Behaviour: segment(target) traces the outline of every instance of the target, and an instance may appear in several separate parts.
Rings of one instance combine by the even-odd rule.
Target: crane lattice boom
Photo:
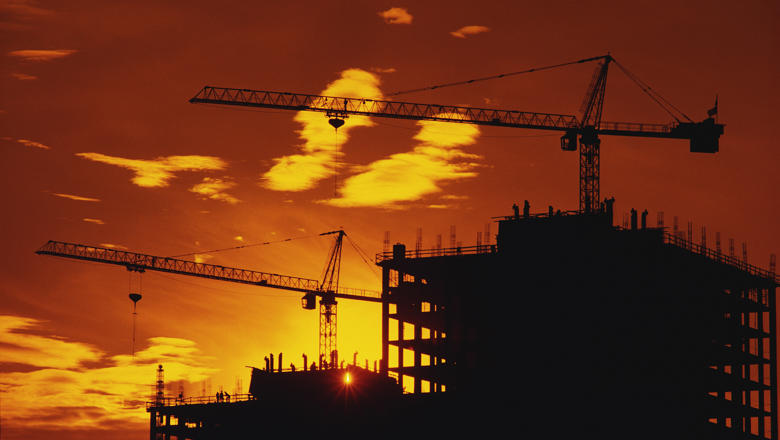
[[[363,98],[335,97],[307,94],[205,86],[188,102],[195,103],[281,109],[285,110],[322,112],[334,116],[358,115],[402,119],[466,123],[493,126],[562,131],[580,130],[580,123],[575,115],[532,112],[471,107],[378,100]],[[705,121],[697,123],[673,122],[665,124],[636,122],[616,122],[602,121],[596,134],[623,136],[689,139],[693,136],[694,128],[710,124]]]
[[[142,272],[149,270],[227,281],[319,295],[320,281],[297,277],[203,263],[106,248],[50,240],[35,253],[43,255],[49,255],[124,266],[129,270]],[[337,298],[341,298],[375,302],[381,302],[381,294],[375,291],[343,287],[338,287],[332,294]]]

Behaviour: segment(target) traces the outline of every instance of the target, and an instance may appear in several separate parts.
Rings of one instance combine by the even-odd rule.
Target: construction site
[[[372,258],[382,271],[381,290],[350,289],[339,284],[344,230],[322,233],[334,239],[323,278],[316,280],[73,243],[49,241],[37,253],[124,266],[135,273],[151,270],[285,290],[302,294],[302,308],[319,310],[319,357],[285,367],[281,353],[253,366],[248,394],[189,397],[166,395],[163,364],[158,367],[155,396],[147,403],[150,439],[194,439],[278,435],[357,438],[383,436],[440,437],[475,431],[481,438],[502,435],[533,438],[778,439],[776,270],[773,256],[767,270],[736,257],[733,243],[723,252],[719,235],[713,246],[694,238],[690,223],[687,232],[665,225],[662,212],[650,226],[647,211],[638,206],[618,225],[614,198],[603,198],[600,188],[600,148],[602,135],[687,140],[689,152],[715,154],[725,127],[717,119],[717,102],[702,121],[691,120],[607,54],[573,62],[431,87],[440,88],[588,62],[598,63],[579,116],[227,88],[205,86],[190,103],[322,112],[336,131],[353,115],[412,120],[426,120],[561,132],[560,149],[579,152],[579,206],[573,210],[514,205],[497,214],[498,234],[487,233],[476,245],[424,248],[397,243]],[[368,301],[381,308],[381,360],[372,365],[340,357],[337,347],[337,302]],[[676,120],[667,124],[602,121],[608,69],[614,63]]]

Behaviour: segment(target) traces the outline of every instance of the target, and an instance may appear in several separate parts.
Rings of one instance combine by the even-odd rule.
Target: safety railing
[[[664,243],[678,247],[703,256],[712,260],[735,267],[752,275],[771,280],[778,284],[778,275],[771,271],[748,263],[734,256],[724,254],[720,251],[711,249],[694,242],[686,239],[678,234],[676,235],[668,231],[663,231],[663,237]]]
[[[448,248],[414,249],[405,250],[404,258],[420,258],[444,256],[469,255],[497,253],[497,248],[495,244],[484,244],[473,246],[463,246]],[[376,254],[375,259],[377,263],[394,258],[394,253],[391,251]]]
[[[213,396],[174,397],[168,396],[150,401],[146,402],[146,408],[166,407],[188,405],[215,404],[224,404],[254,400],[254,396],[251,394],[242,394],[232,395],[225,393],[220,394],[218,393]]]

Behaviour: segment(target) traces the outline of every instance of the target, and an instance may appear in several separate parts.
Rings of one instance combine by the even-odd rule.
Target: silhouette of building
[[[631,227],[614,227],[611,200],[594,213],[549,211],[500,218],[497,240],[480,246],[407,250],[402,243],[376,257],[383,270],[382,357],[379,374],[358,368],[273,373],[254,369],[249,395],[230,403],[150,404],[152,439],[158,434],[180,435],[184,438],[216,438],[248,428],[267,434],[287,431],[288,436],[436,438],[478,431],[481,438],[505,436],[532,438],[667,439],[778,439],[775,274],[657,228],[633,221]],[[351,386],[343,380],[348,371],[355,376]]]
[[[382,355],[384,369],[411,393],[445,394],[459,408],[483,425],[512,427],[515,434],[532,438],[768,438],[777,439],[777,377],[775,275],[668,233],[662,228],[639,227],[621,228],[612,225],[612,200],[595,213],[559,212],[501,218],[496,245],[413,252],[396,243],[392,252],[377,255],[383,272]]]

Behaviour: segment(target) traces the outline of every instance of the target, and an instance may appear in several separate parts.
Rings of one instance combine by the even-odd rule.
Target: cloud
[[[205,177],[201,183],[192,187],[189,191],[202,195],[204,198],[221,201],[231,204],[236,204],[240,202],[240,200],[231,195],[224,192],[224,190],[230,189],[236,185],[236,183],[228,180],[224,180],[216,178]]]
[[[405,8],[393,7],[387,10],[379,12],[378,15],[382,17],[387,24],[412,24],[413,17]]]
[[[346,179],[343,186],[339,190],[340,197],[322,201],[327,204],[340,207],[370,207],[403,208],[402,202],[418,200],[427,195],[441,191],[440,183],[477,176],[475,169],[480,165],[473,161],[481,156],[462,151],[459,147],[474,144],[480,132],[478,127],[472,125],[431,121],[419,121],[420,131],[413,137],[420,142],[411,152],[398,153],[372,163],[365,167],[362,172]]]
[[[34,80],[38,78],[35,76],[22,73],[11,73],[11,76],[19,80],[25,81],[28,80]]]
[[[37,335],[22,333],[40,325],[42,321],[23,317],[8,315],[0,315],[0,363],[16,363],[38,368],[72,369],[80,366],[85,362],[93,362],[100,359],[101,352],[90,345],[58,339],[54,339]]]
[[[195,254],[193,255],[195,263],[204,263],[208,260],[213,258],[213,256],[209,254]]]
[[[472,25],[468,26],[465,26],[457,30],[449,33],[453,36],[459,38],[465,38],[469,35],[474,35],[490,31],[490,28],[483,26]]]
[[[25,61],[42,62],[50,61],[66,57],[77,52],[77,50],[71,49],[57,49],[55,50],[18,50],[9,52],[8,55],[14,57],[20,58]]]
[[[63,430],[104,427],[118,424],[149,423],[143,404],[149,397],[149,384],[153,380],[157,364],[164,364],[166,382],[199,382],[216,371],[206,365],[211,360],[201,355],[195,343],[185,339],[158,337],[148,339],[146,348],[137,351],[134,358],[129,355],[110,356],[91,345],[67,340],[57,335],[33,335],[28,331],[40,331],[41,321],[24,317],[5,315],[0,317],[0,363],[20,364],[28,367],[24,371],[4,369],[0,374],[0,389],[3,393],[3,427],[9,430],[31,427]]]
[[[235,240],[239,242],[243,242],[242,243],[246,240],[244,240],[243,236],[237,235],[239,236],[235,236],[234,239]]]
[[[0,11],[22,17],[28,17],[43,16],[52,14],[52,11],[35,6],[37,2],[25,0],[5,0],[0,3]]]
[[[85,222],[93,223],[96,224],[100,225],[104,225],[106,223],[102,220],[100,219],[86,218],[81,219]]]
[[[50,149],[50,147],[41,143],[25,139],[17,139],[17,143],[18,142],[28,147],[31,147],[43,149]]]
[[[41,8],[37,6],[37,2],[32,0],[0,0],[0,29],[7,30],[28,30],[33,28],[31,22],[54,13],[50,10]]]
[[[263,176],[263,186],[274,191],[302,191],[312,188],[321,180],[333,175],[338,160],[342,155],[340,148],[349,138],[349,132],[356,127],[374,126],[373,122],[367,116],[350,116],[343,127],[336,132],[321,113],[300,111],[293,119],[303,126],[298,132],[299,136],[305,142],[298,147],[304,153],[289,155],[274,159],[275,164]],[[321,95],[380,99],[382,95],[378,87],[380,79],[375,75],[362,69],[347,69],[341,73],[341,77],[331,83],[322,91]]]
[[[58,193],[52,193],[52,195],[59,197],[65,198],[78,201],[98,202],[102,201],[100,199],[80,196],[68,194]]]
[[[76,155],[92,161],[100,162],[133,170],[135,174],[131,180],[135,184],[142,187],[165,187],[169,185],[168,181],[174,177],[174,172],[184,171],[223,170],[228,164],[218,157],[208,156],[174,156],[162,157],[151,160],[130,159],[105,155],[99,153],[89,152],[87,153],[77,153]]]
[[[128,248],[122,245],[109,243],[101,243],[100,246],[103,247],[113,249],[127,250]]]
[[[393,73],[397,71],[397,69],[395,68],[387,68],[371,67],[370,70],[374,72],[381,73]]]
[[[465,200],[469,199],[469,195],[462,195],[446,194],[448,195],[443,195],[441,198],[445,200]]]

